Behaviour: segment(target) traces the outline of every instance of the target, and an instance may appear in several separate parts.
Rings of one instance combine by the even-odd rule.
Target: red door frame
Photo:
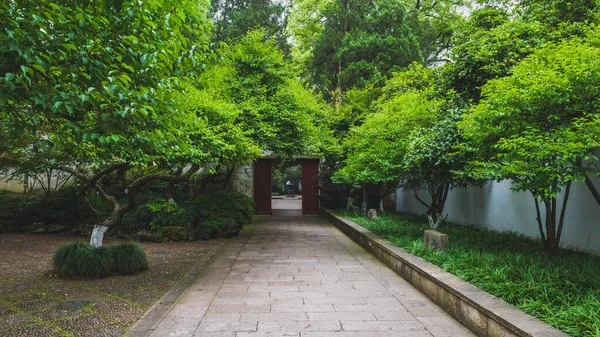
[[[272,205],[271,201],[272,189],[272,166],[277,158],[262,158],[255,161],[253,173],[253,194],[256,205],[256,214],[272,214]],[[301,164],[302,176],[302,210],[303,214],[314,214],[320,211],[318,178],[319,170],[319,158],[305,158],[297,160],[297,164]]]
[[[310,214],[319,213],[320,209],[319,200],[319,186],[318,182],[319,166],[319,159],[301,159],[302,173],[302,210],[304,214]]]
[[[256,204],[256,214],[272,214],[271,194],[272,190],[272,160],[268,159],[258,159],[254,164],[253,190],[254,200]]]

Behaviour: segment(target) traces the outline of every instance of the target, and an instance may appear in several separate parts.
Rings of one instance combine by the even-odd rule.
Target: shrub
[[[0,193],[0,219],[14,220],[18,219],[22,217],[27,200],[29,196],[23,194],[6,191],[1,190]]]
[[[84,242],[79,241],[77,242],[70,242],[63,245],[55,252],[53,263],[55,271],[61,276],[66,277],[92,277],[97,278],[109,276],[116,273],[122,275],[129,275],[144,270],[148,269],[146,254],[141,246],[137,243],[125,243],[98,247],[94,247]]]
[[[210,238],[226,236],[231,236],[239,233],[243,225],[249,223],[254,212],[255,206],[254,201],[244,194],[237,192],[213,192],[203,194],[191,202],[196,208],[198,213],[199,225],[204,238]]]
[[[238,192],[218,192],[212,193],[203,194],[193,201],[193,204],[197,207],[202,219],[220,218],[224,219],[231,218],[241,225],[249,223],[255,210],[255,204],[252,198]]]
[[[169,226],[192,227],[197,221],[197,214],[194,206],[189,205],[179,206],[174,200],[156,199],[148,204],[146,204],[152,214],[151,230],[156,231],[160,231],[162,227]]]
[[[123,228],[128,229],[134,229],[138,230],[145,229],[149,225],[152,220],[152,213],[147,205],[143,204],[138,206],[134,209],[124,215],[121,221]]]
[[[74,227],[81,224],[82,220],[89,219],[92,217],[91,211],[80,202],[75,188],[69,187],[49,195],[30,195],[5,191],[0,191],[0,220],[9,220],[15,222],[17,229],[39,222],[46,224],[58,223],[70,227]]]
[[[143,270],[147,270],[148,268],[147,256],[142,246],[136,242],[127,242],[129,243],[124,243],[108,246],[112,254],[114,262],[114,272],[120,275],[131,275]]]

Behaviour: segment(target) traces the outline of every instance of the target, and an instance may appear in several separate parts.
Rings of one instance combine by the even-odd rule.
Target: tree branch
[[[542,223],[540,209],[538,200],[536,196],[535,196],[532,191],[533,198],[534,197],[536,212],[536,219],[538,223],[539,231],[542,239],[542,243],[546,241],[545,235],[543,229],[543,225]]]
[[[432,210],[431,206],[426,203],[420,198],[415,190],[413,190],[414,195],[417,200],[418,201],[423,205],[426,207],[427,207],[428,211],[432,211]]]
[[[589,177],[589,176],[586,175],[585,183],[592,194],[597,203],[600,205],[600,194],[598,190],[593,184],[593,183]]]

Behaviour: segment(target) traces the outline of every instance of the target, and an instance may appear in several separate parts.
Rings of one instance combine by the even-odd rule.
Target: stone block
[[[441,233],[436,230],[426,230],[424,233],[424,242],[425,246],[433,248],[436,250],[443,251],[447,249],[448,245],[448,235]]]

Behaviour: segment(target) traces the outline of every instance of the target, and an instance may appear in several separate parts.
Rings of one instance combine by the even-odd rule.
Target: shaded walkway
[[[254,224],[238,238],[230,241],[221,254],[178,301],[169,313],[155,324],[149,335],[154,336],[177,336],[226,337],[267,336],[326,337],[330,336],[351,337],[392,336],[410,337],[475,336],[405,281],[353,242],[322,218],[317,216],[291,217],[277,217],[263,216],[254,218]]]

